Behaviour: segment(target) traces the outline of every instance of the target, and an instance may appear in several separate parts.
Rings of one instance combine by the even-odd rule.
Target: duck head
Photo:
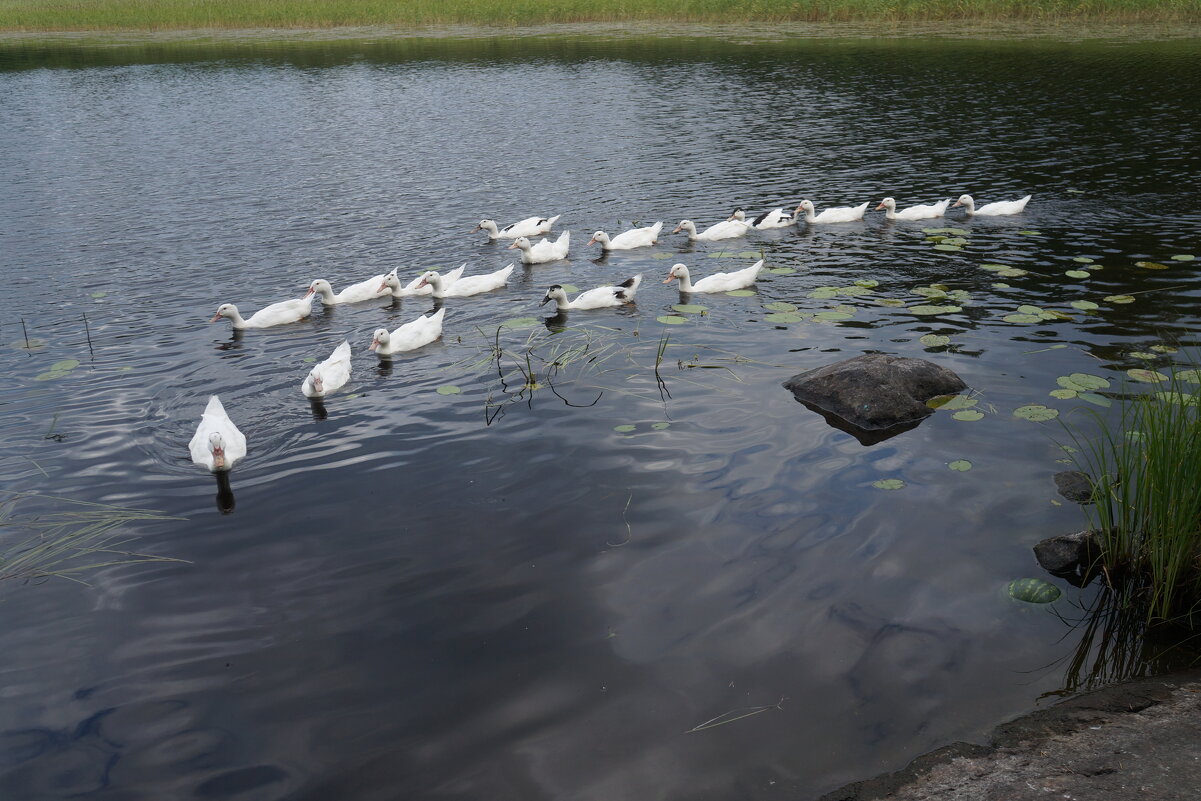
[[[601,242],[602,246],[610,244],[610,237],[603,231],[596,231],[586,245],[591,245],[597,242]]]
[[[222,435],[218,432],[212,432],[209,437],[209,450],[213,458],[213,462],[212,471],[225,470],[226,468],[225,444]]]
[[[524,237],[519,237],[510,245],[508,249],[520,249],[527,252],[532,246],[528,238]]]
[[[476,227],[472,229],[472,233],[481,230],[485,230],[495,237],[498,233],[498,229],[495,221],[488,219],[482,219]]]
[[[736,208],[733,212],[727,219],[727,221],[745,221],[745,215],[744,211],[740,208]]]
[[[381,347],[385,347],[388,345],[390,336],[388,330],[384,328],[379,328],[374,331],[372,341],[369,347],[369,350],[374,351]]]
[[[307,291],[303,297],[306,298],[314,294],[320,294],[324,297],[333,294],[332,287],[328,281],[324,279],[315,279],[309,286]]]
[[[974,200],[969,194],[962,194],[957,200],[952,207],[964,206],[970,208],[974,207]]]
[[[896,204],[894,199],[891,197],[885,197],[874,210],[886,209],[890,211],[895,211]]]
[[[661,283],[668,284],[675,279],[685,280],[689,278],[689,269],[682,263],[677,263],[670,268],[668,277]]]
[[[566,294],[561,285],[556,284],[549,287],[546,292],[544,297],[538,306],[541,306],[553,300],[555,301],[557,306],[561,306],[568,303],[568,299]]]
[[[216,321],[223,317],[235,318],[238,314],[237,307],[233,304],[226,303],[219,306],[214,315],[209,322],[211,323]]]
[[[690,220],[682,220],[672,232],[673,233],[677,233],[683,230],[688,232],[692,235],[695,235],[696,231],[695,224]]]

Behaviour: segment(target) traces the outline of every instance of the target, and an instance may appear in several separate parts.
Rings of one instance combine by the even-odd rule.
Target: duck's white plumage
[[[690,220],[682,220],[672,233],[686,231],[691,240],[712,241],[728,239],[743,236],[750,230],[751,225],[743,220],[729,219],[713,225],[703,231],[698,232],[694,222]]]
[[[795,213],[799,216],[803,211],[806,222],[821,224],[857,221],[863,219],[869,202],[853,207],[834,207],[824,210],[819,214],[815,213],[814,204],[809,200],[803,200],[798,206]]]
[[[764,265],[764,260],[759,260],[750,267],[734,272],[721,272],[705,277],[692,284],[688,268],[682,262],[671,267],[668,277],[662,282],[666,284],[677,278],[680,282],[680,291],[687,293],[709,293],[730,291],[747,287],[755,282],[758,274]]]
[[[652,225],[628,230],[610,238],[604,231],[597,231],[589,241],[587,246],[599,241],[603,250],[626,250],[655,245],[664,224],[660,221]]]
[[[261,309],[247,319],[243,318],[234,304],[222,304],[210,322],[215,322],[222,317],[230,318],[233,329],[262,328],[295,322],[311,315],[313,295],[306,295],[306,297],[271,304]]]
[[[448,286],[444,284],[441,276],[435,271],[428,271],[421,276],[422,285],[429,285],[432,289],[432,293],[435,298],[458,297],[466,297],[494,290],[504,286],[515,266],[511,264],[490,274],[460,277]]]
[[[213,472],[228,471],[247,454],[246,438],[229,417],[220,401],[218,396],[214,395],[210,398],[195,432],[189,443],[189,450],[193,462]]]
[[[513,239],[521,237],[533,237],[548,234],[561,215],[556,215],[552,217],[532,217],[498,228],[494,220],[486,219],[482,220],[473,231],[485,230],[491,240],[500,238]]]
[[[335,294],[330,283],[325,279],[316,279],[310,283],[306,296],[315,295],[320,298],[324,305],[334,305],[361,302],[387,296],[387,292],[381,289],[384,279],[390,274],[382,274],[350,285]]]
[[[921,204],[908,207],[900,211],[896,211],[896,201],[890,197],[885,197],[876,208],[876,210],[884,209],[886,213],[886,218],[892,220],[915,220],[942,217],[951,202],[949,198],[932,204]]]
[[[302,383],[301,391],[307,398],[322,398],[345,385],[349,379],[351,370],[351,347],[349,342],[344,340],[327,359],[314,366]]]
[[[433,294],[433,287],[427,283],[423,283],[425,273],[419,275],[406,285],[402,286],[398,277],[394,271],[385,277],[380,289],[388,289],[385,294],[389,294],[393,297],[403,297]],[[440,276],[444,290],[456,282],[462,275],[466,267],[466,263]]]
[[[787,227],[796,224],[796,214],[787,212],[782,208],[777,208],[760,215],[749,223],[751,227],[760,230],[764,230]],[[740,208],[731,213],[729,220],[746,221],[745,212]]]
[[[967,216],[1001,216],[1021,213],[1031,198],[1031,194],[1014,201],[1003,201],[986,204],[977,208],[971,195],[963,194],[955,203],[953,207],[964,206]]]
[[[518,237],[508,249],[521,249],[521,260],[527,264],[545,263],[562,259],[567,256],[570,245],[570,232],[566,231],[556,240],[545,239],[532,245],[527,237]]]
[[[388,355],[399,352],[417,349],[438,339],[442,332],[445,308],[441,308],[432,314],[419,317],[402,325],[390,332],[384,328],[377,329],[374,333],[372,342],[369,349],[374,351],[379,355]]]
[[[554,300],[557,310],[580,310],[595,309],[616,306],[634,302],[636,292],[642,280],[642,274],[637,274],[619,285],[599,287],[582,292],[573,299],[569,300],[561,285],[550,286],[539,306]]]

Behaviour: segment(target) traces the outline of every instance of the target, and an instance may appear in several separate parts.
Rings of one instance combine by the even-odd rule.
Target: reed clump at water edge
[[[1124,599],[1145,609],[1148,621],[1182,623],[1194,629],[1201,627],[1201,396],[1196,392],[1199,372],[1194,368],[1159,375],[1162,379],[1152,390],[1137,395],[1125,403],[1117,419],[1094,414],[1100,428],[1096,436],[1086,436],[1070,428],[1077,449],[1076,462],[1093,482],[1094,504],[1085,507],[1092,527],[1100,536],[1100,570],[1112,589],[1121,586]]]
[[[1099,22],[1180,22],[1201,20],[1200,0],[751,0],[736,3],[714,0],[573,0],[443,0],[437,4],[412,0],[151,0],[81,0],[58,2],[39,0],[0,0],[0,31],[163,30],[219,28],[315,28],[386,25],[412,27],[443,25],[530,25],[552,23],[642,21],[708,23],[981,20],[1083,20]]]

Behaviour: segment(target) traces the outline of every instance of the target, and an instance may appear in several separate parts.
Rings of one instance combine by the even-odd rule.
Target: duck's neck
[[[974,215],[975,211],[974,199],[970,199],[965,203],[963,205],[965,210],[965,214],[969,216]]]
[[[886,213],[886,219],[895,220],[897,217],[895,204],[885,207]]]
[[[693,286],[691,282],[689,273],[685,271],[684,275],[679,277],[678,279],[680,286],[680,291],[686,293],[691,293],[693,290]]]
[[[314,290],[314,294],[319,296],[324,304],[336,304],[336,297],[332,290],[332,288],[328,286],[324,286]]]
[[[687,233],[690,240],[694,240],[697,239],[697,230],[695,224],[690,224],[684,227],[684,229]]]
[[[427,281],[431,288],[432,296],[435,298],[444,298],[445,296],[441,276],[435,273],[428,278]]]
[[[227,315],[231,321],[233,329],[239,330],[246,329],[248,326],[247,322],[241,315],[239,311],[235,308],[229,313]]]
[[[806,221],[812,223],[815,219],[815,211],[813,207],[798,207],[798,212],[802,212]]]

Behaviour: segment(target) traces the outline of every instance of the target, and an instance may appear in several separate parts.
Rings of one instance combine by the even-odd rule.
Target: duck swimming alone
[[[349,342],[345,340],[332,352],[331,356],[313,367],[302,383],[301,391],[307,398],[322,398],[345,385],[349,379],[351,370],[351,347]]]
[[[195,432],[189,443],[189,449],[193,462],[215,473],[229,470],[246,455],[247,449],[246,438],[230,419],[216,394],[210,398]]]

